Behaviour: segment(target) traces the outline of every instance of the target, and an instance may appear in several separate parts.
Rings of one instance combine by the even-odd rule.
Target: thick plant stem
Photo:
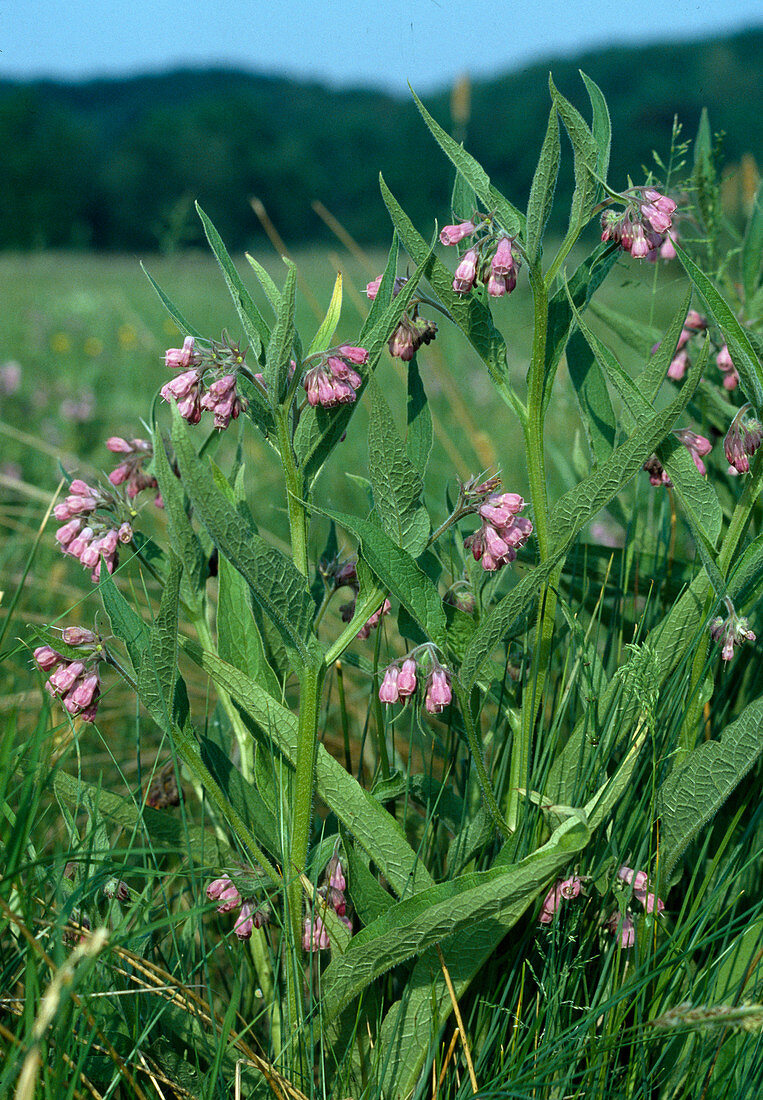
[[[289,1023],[294,1034],[292,1060],[296,1064],[301,1064],[303,1055],[300,1033],[304,1016],[302,1002],[302,971],[300,954],[302,926],[302,888],[299,877],[305,870],[308,850],[313,796],[318,717],[324,669],[322,665],[317,667],[307,667],[302,673],[301,682],[296,765],[292,788],[291,815],[291,844],[286,878],[287,906],[292,942],[285,953],[288,975]]]
[[[727,579],[733,557],[749,522],[752,510],[759,496],[763,479],[763,449],[758,454],[750,475],[732,516],[718,556],[718,568],[723,580]],[[702,702],[699,695],[699,686],[704,670],[710,643],[709,633],[705,632],[698,645],[693,659],[690,685],[688,695],[690,701],[680,730],[678,746],[673,765],[674,769],[684,761],[695,745],[696,732],[702,713]],[[704,606],[704,619],[709,614],[718,597],[711,589]]]
[[[280,409],[276,416],[277,437],[285,481],[292,550],[294,563],[301,573],[307,578],[308,572],[307,543],[307,512],[302,500],[303,484],[294,457],[288,424],[288,413]]]
[[[548,293],[539,266],[530,267],[530,279],[534,301],[534,326],[532,355],[528,379],[528,418],[525,427],[526,460],[540,564],[545,562],[551,552],[544,448],[544,383],[547,327],[548,323]],[[531,755],[532,735],[549,663],[556,603],[555,588],[561,568],[561,564],[549,580],[540,597],[535,634],[535,643],[531,674],[523,701],[521,736],[514,741],[510,765],[510,786],[508,808],[508,826],[514,832],[519,820],[520,795],[519,788],[525,784]]]

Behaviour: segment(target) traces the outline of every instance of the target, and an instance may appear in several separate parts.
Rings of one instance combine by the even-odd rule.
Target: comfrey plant
[[[106,445],[121,460],[103,488],[76,478],[55,511],[61,548],[89,568],[130,668],[85,631],[61,654],[49,635],[34,656],[70,715],[94,718],[101,658],[129,683],[176,752],[215,821],[214,851],[230,853],[193,899],[251,960],[270,1015],[260,1037],[297,1087],[309,1092],[317,1064],[326,1093],[408,1097],[430,1080],[442,1032],[489,963],[496,974],[518,951],[544,952],[572,921],[602,983],[631,981],[618,953],[657,950],[677,914],[668,896],[682,853],[758,755],[763,698],[755,699],[704,744],[714,678],[733,674],[756,644],[748,619],[763,582],[759,505],[763,378],[753,326],[763,237],[759,205],[740,249],[742,283],[713,258],[713,233],[694,191],[652,178],[617,192],[608,181],[610,120],[600,89],[584,77],[593,112],[592,126],[551,83],[551,110],[525,213],[496,190],[478,163],[416,101],[424,121],[457,173],[451,210],[432,211],[450,223],[422,237],[382,180],[381,188],[396,233],[385,271],[368,285],[369,313],[360,330],[340,342],[342,280],[315,335],[306,341],[295,324],[296,270],[289,260],[283,287],[251,261],[273,315],[259,309],[206,214],[199,215],[238,312],[241,340],[204,338],[156,287],[184,338],[158,371],[150,440],[111,438]],[[520,426],[525,452],[499,475],[477,474],[429,501],[423,492],[434,432],[419,362],[437,330],[419,309],[437,310],[483,361],[505,413]],[[664,600],[631,579],[631,548],[605,550],[599,600],[581,590],[575,562],[584,533],[606,507],[639,539],[664,522],[672,531]],[[646,260],[671,269],[683,299],[664,332],[597,304],[600,285]],[[337,510],[319,483],[326,463],[355,427],[360,404],[368,410],[368,508],[356,515]],[[262,534],[251,511],[260,483],[243,458],[249,431],[277,457],[289,530],[288,552]],[[555,389],[569,379],[580,412],[564,470],[567,492],[553,497],[545,423]],[[543,255],[561,151],[560,122],[573,144],[575,187],[566,234],[550,259]],[[532,298],[531,347],[524,382],[513,375],[500,326],[515,327],[525,279]],[[353,774],[344,678],[351,674],[370,692],[361,772]],[[405,432],[401,432],[376,373],[387,350],[407,365]],[[185,682],[208,676],[218,692],[223,748],[192,710]],[[133,606],[113,574],[140,567],[158,604],[150,618]],[[524,963],[507,1019],[554,993]],[[628,370],[588,321],[593,313],[641,354],[641,370]],[[616,555],[632,593],[632,619],[607,594],[609,569]],[[653,719],[667,683],[681,706],[670,740]],[[734,762],[719,788],[710,749],[723,746]],[[559,1095],[573,1093],[586,1056],[575,1053]],[[439,772],[424,776],[415,770],[426,746],[436,746]],[[642,789],[650,792],[629,820],[618,809]],[[232,435],[238,442],[231,465],[212,461]],[[167,527],[164,545],[140,532],[142,522]],[[329,748],[340,726],[345,732],[345,764]],[[565,265],[590,237],[594,248],[570,271]],[[595,641],[604,615],[610,615],[612,643]],[[598,1042],[599,1020],[593,1015],[584,1042]],[[408,274],[398,274],[400,246],[407,252]],[[464,1021],[457,1024],[472,1076]],[[731,476],[716,442],[723,434]],[[708,369],[712,350],[724,377]]]

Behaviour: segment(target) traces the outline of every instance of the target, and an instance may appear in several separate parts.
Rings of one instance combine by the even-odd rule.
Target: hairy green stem
[[[288,423],[288,412],[280,408],[276,414],[277,437],[286,487],[287,505],[290,527],[291,541],[294,564],[304,576],[308,577],[307,536],[307,512],[302,499],[303,485],[294,457]]]
[[[297,1035],[303,1019],[302,992],[302,969],[300,959],[300,947],[302,935],[302,889],[300,878],[306,867],[312,809],[319,709],[324,669],[323,665],[316,667],[308,666],[301,675],[296,764],[292,787],[291,814],[291,844],[286,878],[287,908],[292,944],[285,954],[288,976],[288,989],[290,1026]],[[294,1049],[294,1058],[301,1061],[301,1040]]]

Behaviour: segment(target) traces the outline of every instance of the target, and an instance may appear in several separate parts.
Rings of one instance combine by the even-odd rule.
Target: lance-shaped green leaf
[[[374,862],[399,896],[425,888],[433,881],[407,841],[400,826],[366,790],[319,744],[316,756],[316,793],[353,835],[355,840]],[[259,685],[212,653],[183,638],[183,650],[220,685],[252,720],[260,733],[260,742],[268,753],[275,750],[293,769],[296,765],[298,719]]]
[[[580,75],[586,86],[592,108],[592,133],[598,149],[597,164],[597,174],[605,183],[608,172],[611,143],[611,122],[607,105],[603,93],[595,82],[580,69]]]
[[[197,340],[203,340],[201,334],[194,328],[186,320],[177,307],[161,288],[141,262],[141,268],[146,276],[172,319],[180,331],[185,336],[190,336]]]
[[[423,476],[426,471],[433,443],[433,431],[431,414],[418,367],[416,355],[408,363],[407,398],[406,414],[407,428],[405,445],[407,454],[413,465]]]
[[[453,273],[434,256],[427,274],[428,281],[454,321],[462,330],[486,366],[501,395],[518,412],[521,406],[512,389],[505,341],[494,325],[489,308],[473,294],[460,297],[453,290]],[[404,247],[414,261],[419,263],[429,251],[429,245],[417,231],[380,176],[382,196]]]
[[[262,347],[267,345],[269,334],[268,326],[243,283],[239,274],[219,234],[210,220],[197,202],[196,209],[202,223],[206,237],[224,276],[225,281],[247,338],[253,349],[255,356],[259,358]]]
[[[412,92],[414,100],[428,128],[443,151],[483,203],[489,212],[495,212],[501,225],[512,235],[524,237],[526,228],[524,215],[491,185],[488,176],[480,164],[436,122],[423,105],[416,94]]]
[[[578,406],[592,460],[596,466],[607,461],[613,450],[616,430],[616,420],[610,399],[604,374],[589,346],[581,334],[576,332],[572,334],[567,344],[566,356],[569,375],[574,388]]]
[[[553,102],[563,122],[573,147],[575,188],[572,200],[569,227],[569,234],[577,234],[590,218],[598,193],[599,185],[596,178],[599,159],[599,147],[588,126],[580,114],[556,88],[552,79],[549,75],[549,86]]]
[[[506,930],[512,926],[547,884],[588,842],[590,831],[582,817],[564,822],[545,845],[511,867],[495,867],[488,871],[471,873],[430,888],[395,905],[354,936],[345,954],[332,962],[322,977],[322,1008],[328,1018],[333,1018],[371,982],[394,966],[419,954],[428,947],[458,933],[464,934],[480,922],[489,918],[498,918]]]
[[[636,320],[629,316],[604,304],[597,298],[591,302],[589,307],[591,312],[610,327],[613,332],[625,344],[644,357],[649,355],[651,347],[661,339],[662,333],[655,327]],[[613,253],[616,261],[618,253]]]
[[[322,514],[326,515],[358,539],[362,557],[386,590],[400,600],[431,641],[443,648],[446,643],[446,619],[441,598],[434,584],[413,558],[404,550],[395,544],[378,524],[343,513],[328,509],[321,509]]]
[[[397,232],[393,232],[393,238],[385,267],[376,293],[371,302],[370,308],[360,333],[359,342],[362,346],[366,346],[366,338],[377,329],[382,316],[392,301],[397,273],[399,257],[399,242]]]
[[[288,271],[276,323],[271,334],[267,349],[264,375],[268,391],[275,404],[280,404],[284,398],[288,382],[289,369],[295,337],[294,319],[296,298],[296,267],[291,261],[284,258]]]
[[[188,513],[188,501],[182,485],[171,469],[162,436],[155,424],[153,433],[154,453],[154,471],[162,498],[167,519],[171,545],[182,560],[192,599],[197,603],[203,591],[207,575],[207,565],[199,538],[191,524]]]
[[[666,878],[690,842],[714,815],[753,766],[763,751],[763,698],[758,698],[747,706],[736,720],[724,729],[718,741],[705,742],[692,752],[683,766],[669,776],[658,792],[661,827],[661,849],[660,856],[661,874]]]
[[[220,556],[218,568],[218,598],[216,618],[218,649],[221,657],[261,684],[272,694],[280,698],[281,688],[277,677],[268,662],[262,638],[252,611],[250,590],[243,577],[228,561],[224,556]]]
[[[337,275],[330,303],[326,314],[307,351],[307,356],[324,351],[331,347],[331,342],[337,327],[341,313],[343,295],[342,286],[342,275],[340,271]]]
[[[606,254],[606,246],[600,245],[577,268],[568,283],[569,296],[562,285],[549,301],[545,352],[543,405],[544,415],[551,398],[554,380],[558,366],[575,322],[574,308],[581,312],[587,308],[593,296],[605,279],[616,262],[617,257],[615,253]]]
[[[527,212],[527,234],[526,247],[528,262],[535,263],[540,256],[543,234],[551,211],[558,173],[560,152],[560,136],[557,109],[552,105],[545,137],[531,186]]]
[[[415,557],[425,548],[430,532],[429,515],[421,502],[423,478],[408,456],[405,445],[399,435],[388,404],[378,384],[373,377],[369,384],[371,395],[371,408],[369,426],[369,473],[373,491],[376,514],[383,528],[395,543]]]
[[[646,459],[666,436],[696,390],[703,365],[699,360],[691,369],[683,386],[672,402],[664,409],[643,420],[633,434],[613,452],[609,460],[562,497],[552,511],[549,526],[554,535],[554,551],[548,559],[520,581],[484,618],[475,632],[466,650],[460,676],[465,688],[470,689],[479,675],[480,669],[493,650],[510,631],[527,610],[543,583],[547,581],[582,527],[613,499],[629,480],[640,471]]]
[[[199,516],[221,554],[225,555],[247,582],[254,598],[279,631],[284,644],[294,652],[297,664],[317,659],[319,648],[312,631],[314,607],[305,579],[290,560],[253,530],[246,519],[216,486],[207,463],[199,459],[185,425],[179,415],[175,412],[172,437],[183,481]]]
[[[245,257],[255,273],[276,315],[277,315],[281,307],[282,296],[281,292],[272,278],[265,268],[249,253],[245,253]]]
[[[739,322],[734,312],[709,278],[699,268],[680,245],[676,244],[676,251],[683,266],[722,333],[746,396],[760,414],[763,409],[763,369],[758,356],[747,334]]]
[[[759,187],[746,229],[742,249],[742,278],[745,295],[745,301],[750,308],[759,283],[763,253],[763,183]]]

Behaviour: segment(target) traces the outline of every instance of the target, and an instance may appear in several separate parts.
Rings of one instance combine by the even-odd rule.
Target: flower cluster
[[[749,460],[757,451],[763,440],[763,425],[755,418],[748,415],[751,405],[747,402],[733,419],[724,441],[724,450],[728,463],[739,473],[749,473]]]
[[[632,895],[642,906],[646,913],[656,912],[659,917],[665,909],[664,902],[653,893],[648,892],[648,877],[646,871],[636,871],[624,865],[618,869],[617,876],[623,883],[632,887]],[[623,915],[618,908],[611,914],[605,923],[607,928],[611,934],[619,939],[620,946],[624,949],[632,948],[635,943],[635,923],[629,908]]]
[[[189,336],[185,338],[182,349],[170,348],[165,352],[165,364],[168,369],[174,369],[182,372],[161,388],[161,395],[168,403],[174,398],[181,416],[193,424],[199,423],[203,409],[213,412],[214,427],[221,430],[227,428],[231,420],[238,417],[244,405],[244,401],[236,392],[238,370],[244,366],[244,354],[224,334],[222,344],[212,343],[209,352],[201,352],[196,348],[194,338]],[[205,388],[204,375],[211,368],[218,376]]]
[[[151,442],[139,439],[126,440],[120,437],[110,437],[106,442],[106,446],[111,452],[123,456],[119,464],[107,477],[113,486],[125,484],[127,496],[132,500],[143,490],[159,488],[156,479],[144,471],[144,465],[153,455],[153,448]],[[157,494],[154,503],[159,507],[163,507],[161,496]]]
[[[259,929],[267,923],[270,917],[270,912],[268,906],[258,906],[253,899],[242,900],[240,893],[228,875],[224,875],[209,884],[206,893],[209,900],[221,902],[216,909],[218,913],[232,912],[241,907],[234,926],[234,932],[240,940],[249,940],[255,928]]]
[[[475,213],[474,219],[454,225],[445,226],[440,234],[440,242],[445,246],[455,245],[468,237],[473,237],[471,245],[462,257],[455,271],[453,289],[458,295],[467,295],[478,281],[486,286],[488,294],[493,297],[500,297],[510,293],[515,289],[521,260],[514,250],[515,238],[495,229],[492,219]]]
[[[418,316],[418,305],[425,300],[420,296],[413,298],[408,308],[403,314],[389,341],[388,347],[391,355],[407,362],[411,360],[421,346],[429,344],[437,334],[437,324]],[[376,297],[383,277],[380,275],[366,285],[366,296],[373,301]],[[394,281],[392,295],[394,298],[409,279],[404,276],[399,276]]]
[[[82,656],[79,660],[66,657],[47,645],[35,649],[33,657],[40,670],[51,674],[45,684],[46,689],[53,698],[60,698],[65,709],[73,717],[78,716],[91,723],[95,718],[100,692],[100,679],[98,665],[103,656],[98,637],[92,632],[82,627],[70,627],[63,630],[62,639],[65,644],[82,650]]]
[[[689,350],[689,345],[692,340],[707,329],[707,319],[695,310],[689,310],[678,340],[675,354],[667,370],[667,377],[675,381],[681,381],[690,365]],[[656,342],[651,349],[651,353],[655,354],[661,345],[661,342]]]
[[[427,711],[433,714],[440,714],[452,701],[451,675],[448,669],[437,658],[434,647],[429,642],[416,648],[402,660],[392,662],[385,670],[379,690],[379,698],[381,702],[388,703],[406,702],[415,695],[419,682],[417,675],[419,671],[417,660],[429,665],[429,673],[425,682],[425,695],[424,704]]]
[[[112,573],[117,565],[119,544],[129,542],[132,537],[132,527],[127,521],[115,526],[113,511],[105,520],[96,514],[98,509],[113,509],[116,502],[114,497],[90,486],[81,479],[75,479],[71,482],[69,495],[53,509],[56,520],[63,521],[55,536],[65,554],[75,557],[86,567],[91,569],[91,578],[95,583],[100,580],[101,560],[105,561],[108,572]]]
[[[525,506],[525,501],[517,493],[503,492],[493,492],[484,499],[477,509],[483,521],[480,529],[464,541],[465,548],[471,549],[474,559],[480,562],[486,571],[494,571],[506,564],[515,560],[518,551],[527,541],[533,529],[532,521],[518,514]]]
[[[728,615],[725,619],[719,616],[713,619],[710,625],[710,632],[712,639],[722,644],[722,659],[728,662],[733,658],[735,646],[740,645],[747,641],[752,642],[756,641],[756,635],[750,628],[747,618],[737,614],[731,601],[726,599]]]
[[[359,584],[357,576],[356,562],[353,558],[343,561],[336,560],[328,566],[325,573],[326,579],[330,579],[334,591],[342,587],[350,587],[356,593],[351,600],[340,606],[339,610],[342,621],[348,623],[352,621],[355,613],[357,595],[359,591]],[[388,615],[391,609],[390,599],[386,598],[381,606],[364,624],[357,633],[357,637],[363,641],[370,636],[370,631],[378,626],[383,616]]]
[[[317,891],[319,898],[335,912],[351,933],[353,929],[352,921],[346,914],[347,906],[345,894],[347,884],[343,867],[339,857],[335,855],[331,859],[326,868],[323,885]],[[330,939],[323,919],[317,914],[312,917],[308,916],[304,919],[302,944],[304,951],[313,953],[328,949],[330,945]]]
[[[577,897],[581,893],[582,881],[576,874],[566,879],[559,879],[549,891],[544,900],[539,918],[540,924],[550,924],[562,901],[571,900]]]
[[[707,471],[703,459],[712,449],[712,443],[706,438],[688,429],[679,429],[673,433],[688,449],[699,473],[704,477]],[[661,486],[672,487],[672,481],[657,457],[653,455],[644,463],[643,468],[648,473],[650,484],[655,487]]]
[[[327,408],[354,402],[362,382],[361,375],[353,368],[358,365],[365,365],[368,360],[368,351],[361,347],[343,345],[320,354],[318,362],[307,371],[303,379],[303,385],[306,391],[309,405]]]
[[[666,240],[666,236],[672,225],[672,216],[676,209],[676,202],[651,187],[638,187],[620,197],[626,204],[624,211],[605,210],[601,220],[602,230],[601,241],[610,241],[637,258],[646,258],[658,253]]]

